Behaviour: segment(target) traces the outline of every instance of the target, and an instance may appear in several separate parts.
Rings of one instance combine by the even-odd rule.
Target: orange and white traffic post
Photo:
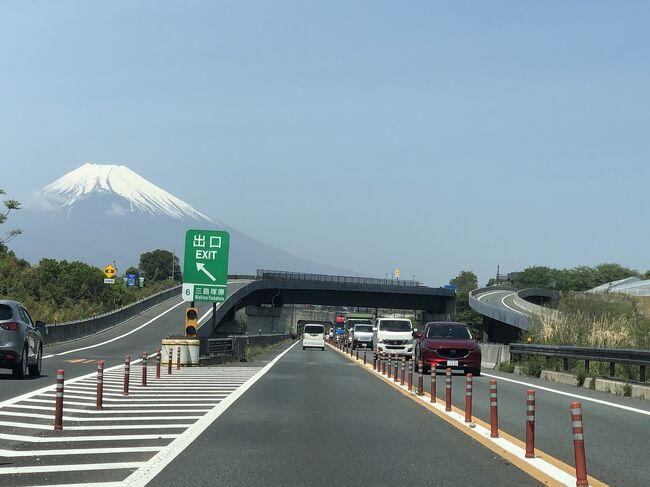
[[[419,360],[418,363],[419,374],[418,375],[418,384],[417,395],[419,396],[423,396],[424,394],[423,374],[423,370],[424,366],[422,360]]]
[[[129,394],[130,371],[130,357],[128,354],[125,358],[124,371],[123,394],[123,396],[128,396]]]
[[[535,458],[534,449],[535,414],[535,390],[528,390],[527,393],[526,427],[526,447],[525,458]]]
[[[401,372],[400,385],[403,386],[404,386],[405,382],[406,364],[406,360],[405,356],[402,356],[401,363]]]
[[[491,438],[498,438],[499,436],[498,420],[497,397],[497,383],[496,379],[490,379],[490,407],[491,429]]]
[[[167,374],[170,375],[172,374],[173,353],[173,348],[171,347],[169,347],[168,352],[168,363]]]
[[[141,386],[146,388],[147,384],[147,366],[148,356],[146,352],[142,354],[142,371]]]
[[[58,369],[56,375],[56,388],[55,407],[54,428],[55,432],[63,429],[63,410],[64,388],[64,369]]]
[[[472,423],[472,399],[473,377],[471,372],[466,375],[466,386],[465,409],[465,423]]]
[[[156,379],[160,379],[161,373],[161,349],[158,349],[157,353],[156,354]]]
[[[176,369],[179,370],[181,369],[181,346],[178,346],[177,349],[177,356]]]
[[[452,411],[452,373],[451,368],[446,368],[446,384],[445,407],[445,411]]]
[[[96,394],[96,409],[99,410],[103,409],[103,377],[105,362],[100,360],[98,363],[97,373]]]
[[[576,487],[587,487],[588,485],[584,440],[584,436],[581,407],[581,403],[575,401],[571,406],[572,427],[573,433],[574,450],[576,473]]]
[[[436,386],[436,371],[435,366],[436,365],[432,364],[430,369],[431,381],[430,387],[431,393],[431,403],[436,403],[436,393],[437,395]]]
[[[412,386],[413,366],[413,359],[409,360],[408,367],[407,384],[409,392],[413,391],[412,390]]]

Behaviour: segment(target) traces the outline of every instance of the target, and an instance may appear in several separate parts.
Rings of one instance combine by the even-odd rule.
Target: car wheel
[[[325,347],[321,347],[321,350],[324,351],[325,351]]]
[[[21,358],[15,365],[13,369],[13,377],[19,379],[23,379],[27,375],[28,371],[27,360],[28,360],[27,351],[27,345],[25,345],[21,353]]]
[[[302,347],[304,351],[306,348],[305,346]]]
[[[471,370],[472,374],[473,377],[477,377],[481,375],[481,369],[480,367]]]
[[[39,347],[37,355],[37,359],[36,364],[28,366],[29,370],[29,375],[33,377],[38,377],[41,375],[42,361],[42,347]]]

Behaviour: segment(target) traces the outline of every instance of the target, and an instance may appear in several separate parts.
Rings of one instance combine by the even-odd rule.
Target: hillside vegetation
[[[127,287],[121,278],[117,278],[115,284],[103,284],[104,274],[100,269],[78,261],[69,262],[65,260],[43,259],[38,264],[33,266],[28,262],[18,258],[4,246],[0,244],[0,299],[12,299],[20,301],[25,305],[34,320],[40,320],[50,323],[67,321],[85,318],[110,311],[166,289],[174,285],[170,279],[148,280],[145,288]]]

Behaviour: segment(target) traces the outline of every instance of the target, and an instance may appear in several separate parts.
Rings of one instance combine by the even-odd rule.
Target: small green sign
[[[230,237],[228,232],[222,231],[200,230],[193,229],[186,231],[182,296],[185,301],[195,301],[224,302],[227,296],[227,285],[229,246]]]

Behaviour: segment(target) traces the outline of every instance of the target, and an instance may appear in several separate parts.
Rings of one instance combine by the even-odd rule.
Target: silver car
[[[20,302],[7,300],[0,300],[0,368],[12,369],[14,377],[23,378],[28,375],[33,376],[39,376],[41,372],[43,349],[43,339],[40,329],[44,329],[45,324],[41,322],[34,323],[29,314]]]

